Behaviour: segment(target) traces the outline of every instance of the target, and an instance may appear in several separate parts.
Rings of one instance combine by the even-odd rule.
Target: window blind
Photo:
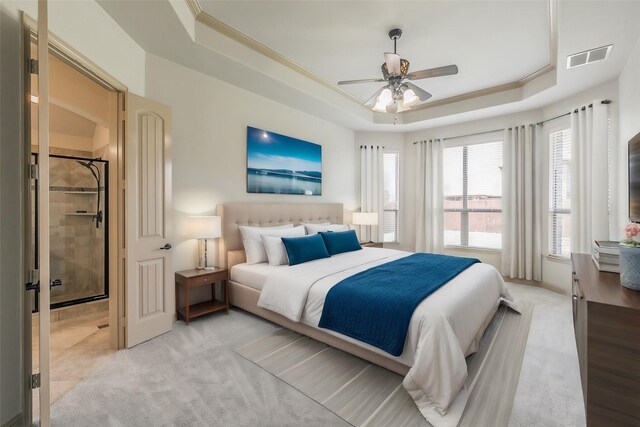
[[[384,208],[382,224],[383,226],[384,242],[394,242],[398,241],[399,212],[399,154],[391,152],[389,153],[385,152],[383,156],[384,180]]]
[[[490,142],[445,148],[443,155],[444,179],[444,223],[445,245],[500,249],[502,242],[501,228],[502,210],[502,141]]]
[[[550,196],[549,207],[550,241],[549,254],[557,256],[570,257],[570,218],[571,196],[571,129],[564,129],[550,134]]]

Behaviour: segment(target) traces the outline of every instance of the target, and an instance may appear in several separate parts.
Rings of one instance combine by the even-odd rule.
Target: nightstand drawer
[[[228,279],[227,274],[227,270],[221,270],[223,271],[203,272],[191,275],[183,274],[176,274],[175,277],[176,282],[184,286],[191,287],[195,287],[223,281]]]

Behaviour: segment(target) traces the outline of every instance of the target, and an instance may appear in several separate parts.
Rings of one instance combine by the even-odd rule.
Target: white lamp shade
[[[189,237],[197,239],[217,238],[221,237],[221,217],[217,216],[192,216],[188,218],[188,231]]]
[[[378,214],[374,212],[354,212],[352,218],[352,223],[355,225],[378,225]]]
[[[388,106],[390,105],[394,102],[392,93],[390,89],[389,88],[385,88],[378,97],[377,100],[377,104]]]
[[[419,102],[419,98],[412,89],[406,89],[403,95],[403,104],[408,107],[412,106],[418,103]]]
[[[386,113],[387,111],[387,106],[383,103],[377,102],[373,108],[372,109],[373,111],[382,113]]]

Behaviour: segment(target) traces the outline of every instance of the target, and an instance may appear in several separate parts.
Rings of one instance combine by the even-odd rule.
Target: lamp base
[[[197,250],[197,261],[196,270],[207,270],[207,239],[198,239]]]

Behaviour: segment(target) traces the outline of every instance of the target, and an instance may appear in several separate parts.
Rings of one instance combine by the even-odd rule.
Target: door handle
[[[37,282],[30,282],[25,284],[25,289],[28,291],[32,290],[36,292],[40,292],[40,283],[39,281]],[[51,279],[50,282],[50,288],[61,286],[63,283],[61,279]]]
[[[161,250],[169,250],[173,247],[172,246],[170,243],[166,243],[164,246],[159,248]]]

